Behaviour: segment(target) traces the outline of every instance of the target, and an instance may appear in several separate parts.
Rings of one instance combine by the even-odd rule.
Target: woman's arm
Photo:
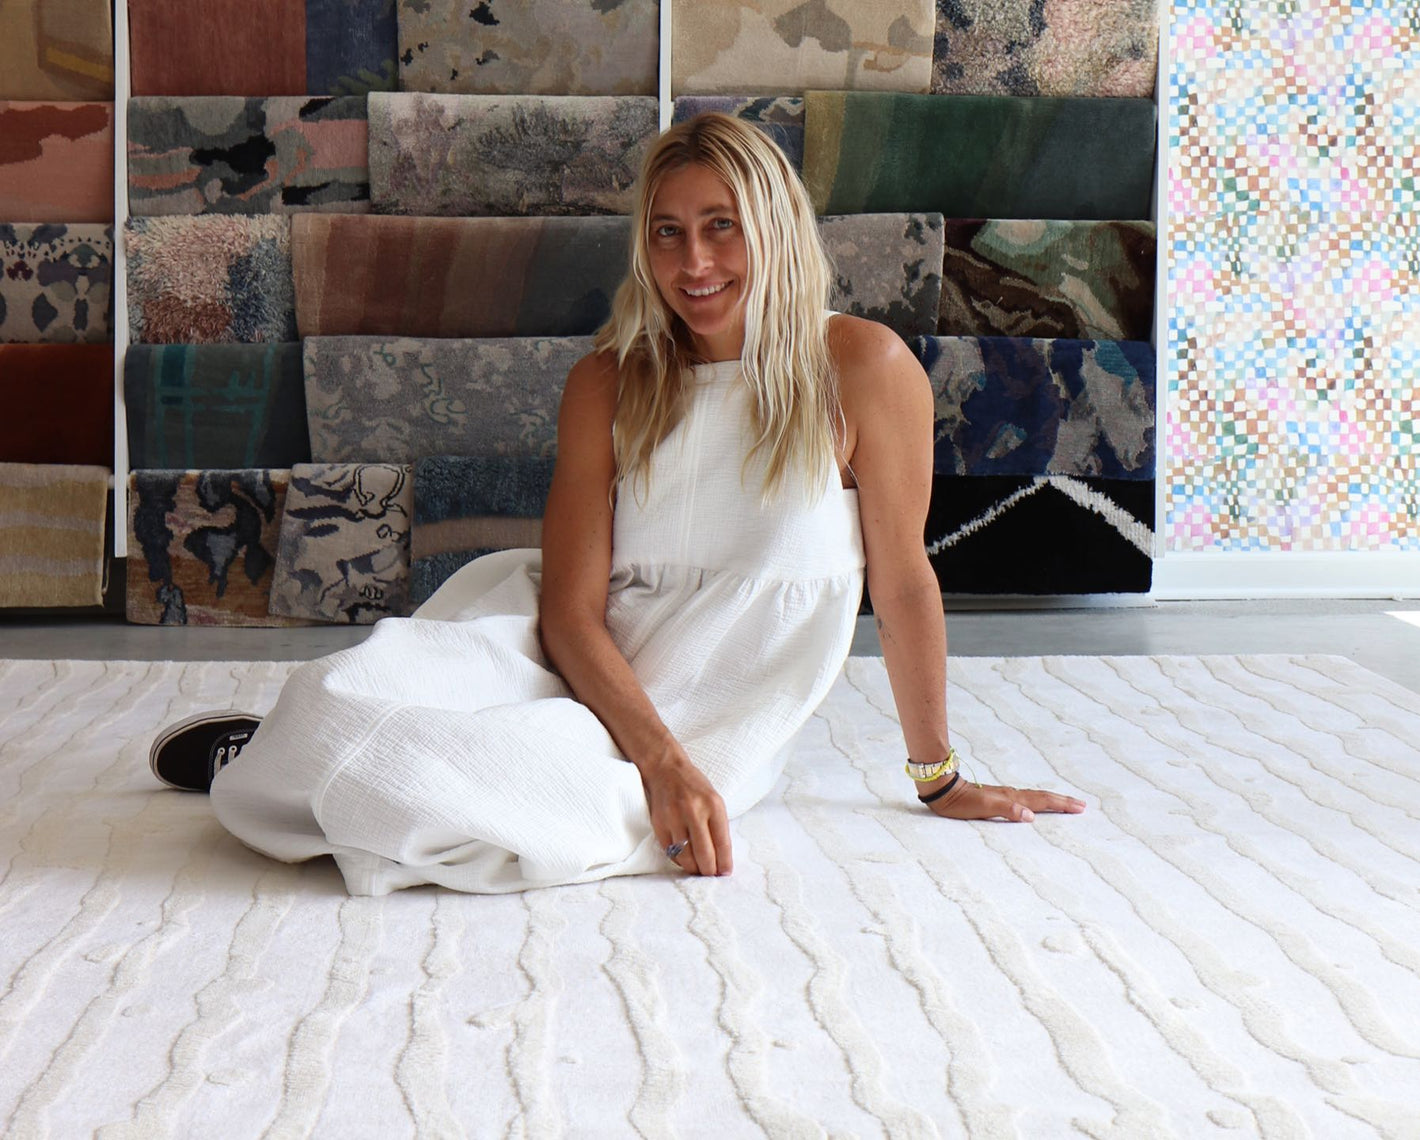
[[[539,629],[545,654],[578,698],[602,721],[623,753],[641,772],[655,833],[662,846],[688,840],[689,847],[676,861],[686,870],[708,875],[729,874],[733,864],[724,802],[665,726],[626,660],[610,637],[605,619],[610,574],[613,512],[609,496],[616,475],[611,433],[617,393],[617,368],[608,353],[580,360],[568,376],[559,414],[558,455],[543,524],[543,561]]]
[[[909,349],[894,332],[872,322],[841,316],[833,319],[830,338],[839,370],[841,396],[848,429],[847,454],[858,489],[870,595],[884,659],[909,756],[918,763],[936,763],[950,752],[946,703],[946,629],[939,585],[926,555],[923,538],[932,484],[934,402],[929,380]],[[976,785],[962,778],[948,794],[930,803],[934,813],[955,818],[1004,818],[1028,822],[1036,811],[1079,812],[1086,806],[1079,800],[1046,792]],[[948,782],[943,780],[915,785],[919,794],[929,794]]]

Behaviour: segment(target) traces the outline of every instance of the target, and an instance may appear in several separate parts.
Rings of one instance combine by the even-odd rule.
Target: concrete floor
[[[1420,694],[1420,602],[1318,600],[1251,602],[1139,602],[1130,604],[1037,604],[982,603],[949,610],[947,627],[953,656],[1124,655],[1241,653],[1320,653],[1342,655]],[[0,616],[0,657],[169,660],[307,659],[358,643],[368,632],[368,627],[317,627],[269,630],[133,626],[114,616],[74,618]],[[861,655],[879,652],[871,618],[860,619],[853,651]]]

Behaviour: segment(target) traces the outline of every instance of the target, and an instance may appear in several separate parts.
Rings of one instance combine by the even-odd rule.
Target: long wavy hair
[[[639,490],[648,485],[651,454],[683,417],[688,399],[691,366],[699,362],[690,331],[664,300],[655,283],[648,251],[652,205],[665,176],[692,164],[702,166],[722,179],[734,195],[746,244],[748,277],[741,295],[746,325],[741,367],[752,396],[754,441],[745,459],[745,469],[757,458],[764,466],[762,493],[767,500],[794,469],[802,472],[816,495],[836,468],[836,445],[844,432],[837,379],[827,340],[827,312],[832,270],[807,193],[781,151],[756,128],[727,115],[711,112],[674,126],[659,137],[646,156],[637,184],[629,273],[615,295],[610,320],[596,333],[595,348],[616,353],[620,385],[613,429],[617,482]]]

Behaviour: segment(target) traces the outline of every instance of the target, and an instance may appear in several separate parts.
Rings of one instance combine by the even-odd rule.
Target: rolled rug
[[[124,360],[124,377],[129,463],[133,469],[289,468],[310,459],[300,343],[264,345],[130,345]]]
[[[473,5],[465,0],[397,0],[400,89],[407,91],[502,94],[511,92],[558,95],[656,95],[659,49],[659,5],[656,0],[620,0],[614,3],[568,3],[564,0],[487,0]]]
[[[938,0],[931,89],[933,93],[1011,95],[1153,97],[1158,53],[1159,19],[1156,0],[964,0]]]
[[[412,469],[407,465],[353,464],[298,464],[292,468],[281,522],[269,607],[272,614],[344,624],[370,624],[383,618],[408,613],[409,547],[413,499]]]
[[[806,97],[804,180],[819,213],[934,211],[950,218],[1146,219],[1150,214],[1154,167],[1155,108],[1152,100],[982,96],[923,96],[887,93],[808,91]]]
[[[113,227],[104,223],[38,224],[0,224],[0,343],[107,343],[111,338],[110,314],[113,267]]]
[[[137,216],[216,213],[254,214],[314,211],[354,213],[369,211],[368,133],[365,96],[321,97],[151,96],[131,98],[128,105],[128,169],[130,209]]]
[[[935,469],[939,474],[1008,476],[1055,475],[1090,476],[1121,480],[1152,480],[1155,468],[1155,352],[1150,343],[1122,341],[1040,340],[1013,338],[922,337],[912,342],[935,393]]]
[[[565,379],[573,364],[592,349],[591,337],[453,338],[314,337],[305,340],[304,361],[307,413],[313,458],[326,463],[373,461],[408,464],[432,454],[498,455],[548,457],[555,455],[557,416]]]
[[[611,299],[627,269],[630,220],[623,217],[531,218],[418,218],[303,214],[291,218],[298,323],[301,336],[360,335],[447,337],[575,336],[592,334],[610,313]]]
[[[1146,340],[1153,334],[1156,262],[1155,224],[1148,222],[1028,220],[970,221],[948,220],[945,224],[945,253],[937,334],[1050,338]]]
[[[635,206],[632,188],[646,150],[658,132],[657,99],[645,96],[459,95],[400,92],[369,95],[370,173],[372,203],[376,212],[420,216],[480,216],[626,214]]]

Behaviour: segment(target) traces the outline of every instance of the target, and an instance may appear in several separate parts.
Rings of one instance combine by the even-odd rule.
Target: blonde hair
[[[836,467],[836,442],[843,430],[836,374],[827,344],[827,305],[833,273],[806,190],[780,150],[752,125],[714,111],[674,126],[659,137],[646,156],[637,184],[629,273],[614,297],[611,317],[595,336],[596,349],[615,353],[619,369],[618,399],[613,428],[617,483],[647,484],[652,452],[683,417],[688,399],[690,369],[697,361],[690,330],[668,306],[655,284],[648,252],[651,212],[657,191],[667,175],[691,165],[704,167],[725,182],[735,197],[746,245],[747,280],[743,295],[745,330],[741,369],[750,389],[755,439],[744,463],[761,456],[765,471],[762,491],[766,500],[795,468],[804,474],[816,495]]]

